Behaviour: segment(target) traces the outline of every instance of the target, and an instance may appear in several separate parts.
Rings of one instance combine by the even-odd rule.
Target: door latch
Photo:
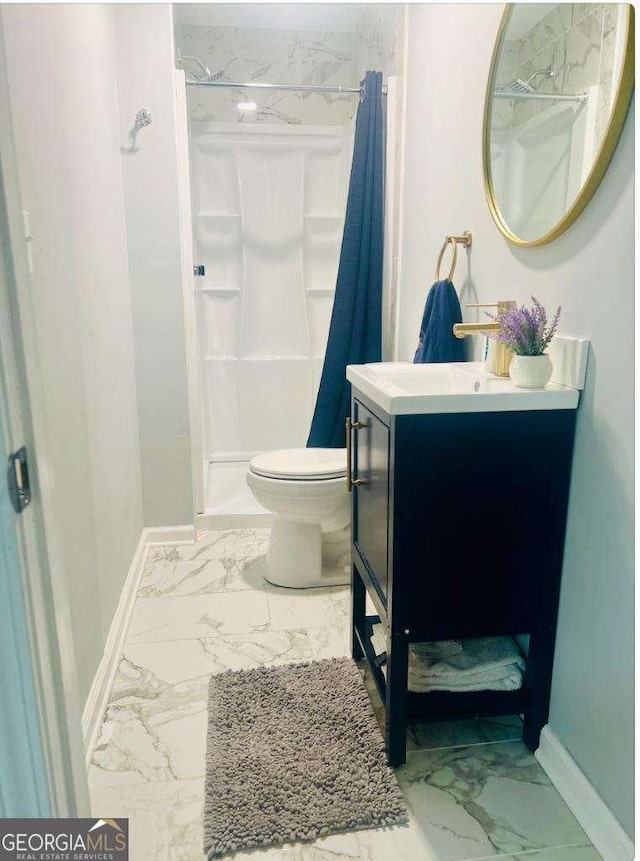
[[[201,277],[205,276],[206,272],[205,265],[201,264],[193,265],[193,272],[196,277]]]
[[[18,451],[9,455],[7,473],[7,478],[9,497],[14,510],[19,514],[27,507],[31,501],[31,493],[27,460],[27,452],[26,447],[22,446]]]

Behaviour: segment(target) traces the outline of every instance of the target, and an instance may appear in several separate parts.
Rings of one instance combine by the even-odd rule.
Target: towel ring
[[[457,258],[457,244],[452,237],[446,237],[445,241],[441,249],[438,257],[435,276],[436,281],[441,281],[440,273],[440,269],[447,245],[451,244],[452,248],[452,256],[450,269],[446,279],[451,281],[456,268]]]
[[[446,237],[438,257],[437,262],[435,276],[435,281],[441,281],[440,270],[444,255],[448,245],[452,245],[452,257],[450,269],[446,280],[451,281],[455,272],[457,262],[458,244],[464,245],[465,247],[470,248],[472,244],[472,235],[470,231],[465,231],[462,236],[450,235]]]

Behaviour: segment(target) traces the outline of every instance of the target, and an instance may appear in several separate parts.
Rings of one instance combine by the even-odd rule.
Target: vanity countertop
[[[347,378],[355,388],[389,415],[410,415],[448,413],[505,412],[539,410],[569,410],[578,408],[579,389],[551,381],[542,389],[518,389],[510,379],[485,373],[483,362],[428,364],[413,364],[405,362],[361,364],[347,366]]]

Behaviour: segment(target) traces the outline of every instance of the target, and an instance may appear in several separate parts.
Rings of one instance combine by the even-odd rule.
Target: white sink
[[[551,382],[543,389],[529,390],[516,388],[510,379],[485,373],[483,362],[428,364],[416,364],[397,362],[347,366],[347,377],[353,387],[390,415],[570,409],[578,408],[579,389]]]

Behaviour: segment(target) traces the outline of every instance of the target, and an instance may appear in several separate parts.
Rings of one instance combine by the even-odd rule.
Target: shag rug
[[[205,798],[204,849],[208,859],[234,851],[300,841],[309,841],[337,832],[406,823],[408,810],[392,769],[387,765],[383,741],[360,672],[351,658],[334,658],[314,662],[227,672],[212,676],[209,689]]]

